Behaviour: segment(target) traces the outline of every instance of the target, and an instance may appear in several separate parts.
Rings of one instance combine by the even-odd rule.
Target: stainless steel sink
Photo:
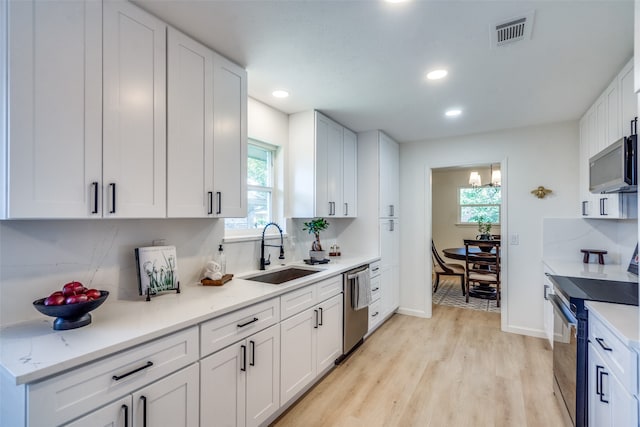
[[[287,268],[275,271],[263,273],[244,278],[245,280],[249,280],[272,284],[280,284],[303,277],[320,272],[321,271],[292,267]]]

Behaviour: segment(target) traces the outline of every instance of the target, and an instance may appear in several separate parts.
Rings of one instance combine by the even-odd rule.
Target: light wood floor
[[[550,427],[563,426],[562,416],[552,391],[552,365],[551,352],[545,340],[500,332],[500,314],[434,305],[432,320],[400,315],[393,316],[346,361],[335,369],[272,425],[279,427],[292,426],[421,426],[446,427],[469,426]]]

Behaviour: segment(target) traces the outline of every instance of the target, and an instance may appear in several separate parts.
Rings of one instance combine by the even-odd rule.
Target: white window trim
[[[472,189],[475,187],[469,186],[458,186],[457,201],[457,226],[477,226],[478,223],[476,221],[472,222],[463,222],[461,218],[461,209],[463,206],[480,207],[489,207],[498,206],[498,218],[501,218],[502,214],[502,197],[501,199],[501,203],[493,204],[464,204],[464,205],[460,203],[460,189]],[[500,221],[496,222],[491,222],[492,225],[500,226]]]

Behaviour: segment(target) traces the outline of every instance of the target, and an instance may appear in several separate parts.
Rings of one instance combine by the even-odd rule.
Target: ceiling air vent
[[[491,29],[491,45],[494,47],[499,47],[509,43],[511,43],[531,38],[531,31],[533,24],[534,13],[533,11],[523,16],[514,18],[493,25]]]

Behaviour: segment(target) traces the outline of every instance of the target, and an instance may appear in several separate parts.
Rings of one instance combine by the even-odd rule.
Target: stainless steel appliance
[[[609,281],[586,278],[548,275],[553,285],[553,291],[546,296],[553,304],[555,314],[553,359],[554,389],[562,404],[566,407],[574,425],[578,427],[588,426],[588,397],[587,380],[588,334],[588,312],[585,307],[585,301],[598,301],[638,306],[638,282]]]
[[[358,345],[363,341],[364,336],[368,330],[368,306],[358,310],[354,310],[353,291],[355,286],[357,285],[356,278],[357,273],[364,271],[368,271],[369,265],[362,265],[344,273],[343,276],[344,292],[343,311],[344,315],[343,319],[343,355],[335,363],[339,363]]]
[[[631,135],[620,139],[589,159],[589,190],[593,193],[637,192],[637,137],[636,132],[637,117],[631,124]]]

